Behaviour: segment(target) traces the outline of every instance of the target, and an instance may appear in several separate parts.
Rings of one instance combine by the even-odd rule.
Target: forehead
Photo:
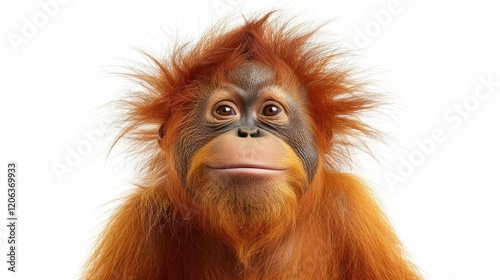
[[[229,81],[235,85],[243,89],[248,90],[254,91],[260,88],[271,85],[275,80],[275,74],[273,70],[266,66],[261,64],[249,62],[242,65],[234,70],[229,76]]]
[[[304,90],[300,83],[292,72],[288,71],[281,71],[284,73],[277,74],[274,68],[268,66],[258,62],[246,62],[232,71],[226,76],[226,81],[230,84],[225,84],[222,88],[226,91],[237,93],[240,97],[247,102],[254,102],[258,97],[264,93],[274,93],[279,95],[284,99],[290,102],[294,101],[302,104],[307,98]]]

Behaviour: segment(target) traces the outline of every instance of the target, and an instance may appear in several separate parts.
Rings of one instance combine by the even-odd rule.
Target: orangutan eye
[[[216,114],[224,117],[236,115],[236,111],[230,106],[228,105],[222,105],[218,107],[217,108],[215,111]]]
[[[233,102],[229,100],[223,100],[218,102],[214,105],[210,115],[209,117],[209,121],[218,123],[221,122],[225,122],[234,120],[238,117],[240,113],[236,104]]]
[[[283,111],[278,106],[274,105],[266,105],[263,109],[261,113],[262,115],[267,116],[274,116],[278,115]]]

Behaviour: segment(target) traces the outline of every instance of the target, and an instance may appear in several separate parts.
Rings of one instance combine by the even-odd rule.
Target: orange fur
[[[175,207],[168,195],[164,186],[157,186],[140,189],[119,209],[106,230],[96,251],[85,279],[141,279],[284,279],[357,279],[361,280],[380,279],[389,280],[420,279],[415,269],[405,258],[400,243],[391,229],[387,220],[371,197],[365,186],[352,175],[321,172],[316,178],[310,190],[299,201],[296,225],[292,231],[285,234],[279,230],[274,233],[284,235],[274,236],[274,243],[265,245],[255,254],[255,258],[246,266],[242,266],[237,256],[227,244],[200,231],[191,225]]]
[[[99,240],[94,253],[87,264],[83,279],[184,279],[191,280],[212,279],[216,280],[233,279],[304,279],[387,280],[420,279],[417,270],[407,259],[399,241],[365,185],[354,176],[336,171],[340,164],[349,160],[349,149],[353,140],[363,136],[377,136],[369,126],[359,121],[359,113],[374,107],[376,103],[372,97],[360,93],[363,85],[355,82],[346,68],[334,64],[340,54],[312,39],[315,32],[272,19],[271,12],[260,18],[248,20],[241,26],[233,29],[219,27],[206,34],[199,43],[187,51],[185,46],[175,49],[170,60],[160,61],[153,59],[156,69],[153,73],[143,72],[133,75],[145,87],[145,91],[124,102],[130,110],[122,137],[130,137],[134,142],[134,149],[146,159],[142,167],[144,182],[115,213]],[[294,170],[295,178],[289,178],[290,185],[278,185],[273,193],[255,194],[263,200],[262,215],[251,216],[252,220],[238,219],[238,203],[230,204],[222,193],[204,192],[205,180],[196,169],[196,161],[210,156],[208,144],[197,152],[188,176],[190,183],[201,186],[198,194],[189,193],[181,184],[174,162],[173,146],[177,135],[190,132],[189,119],[202,94],[226,80],[226,74],[248,60],[254,60],[270,67],[276,72],[279,81],[292,86],[290,75],[307,91],[307,105],[310,128],[315,136],[319,159],[318,169],[308,189],[304,191],[300,187],[306,180],[305,171],[291,149],[286,148],[283,161]],[[166,133],[159,149],[157,145],[157,128],[166,123]],[[193,195],[201,197],[199,205],[194,202]],[[232,206],[237,208],[233,213],[226,209]]]

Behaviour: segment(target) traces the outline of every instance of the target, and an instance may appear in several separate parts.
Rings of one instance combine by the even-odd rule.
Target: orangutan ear
[[[164,123],[159,127],[158,132],[158,144],[162,144],[161,143],[164,137],[166,132],[165,129],[165,125]]]

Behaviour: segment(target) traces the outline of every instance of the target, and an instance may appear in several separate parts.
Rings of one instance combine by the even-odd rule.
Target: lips
[[[268,175],[275,175],[281,173],[285,169],[256,163],[225,163],[227,164],[222,164],[207,166],[207,167],[215,172],[237,175],[253,175],[257,176]]]

